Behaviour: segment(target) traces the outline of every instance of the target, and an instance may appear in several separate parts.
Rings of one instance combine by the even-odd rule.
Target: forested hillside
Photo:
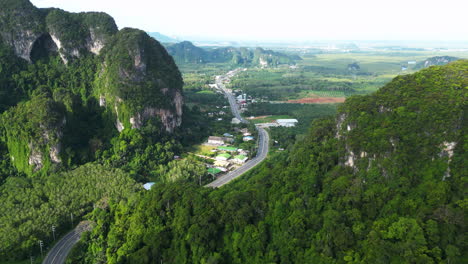
[[[337,116],[314,122],[306,137],[298,142],[291,151],[275,154],[262,165],[236,182],[217,190],[202,188],[189,184],[167,184],[155,186],[148,193],[140,193],[125,201],[114,203],[107,209],[95,209],[92,217],[98,225],[77,248],[70,263],[364,263],[466,263],[468,250],[466,228],[467,205],[466,190],[467,171],[466,160],[468,61],[464,60],[444,66],[434,66],[411,75],[399,76],[372,95],[350,97],[339,110]]]
[[[127,28],[118,31],[113,18],[103,13],[71,13],[58,9],[38,9],[26,0],[17,1],[1,0],[3,8],[0,12],[0,53],[1,57],[0,80],[2,97],[0,103],[2,115],[1,138],[10,155],[14,168],[29,175],[41,172],[46,173],[51,168],[67,167],[94,160],[96,152],[109,147],[111,138],[126,128],[139,129],[150,123],[168,132],[172,132],[181,125],[183,104],[181,75],[173,60],[159,43],[140,30]],[[28,17],[25,21],[17,20],[19,16]],[[15,21],[19,26],[12,25]]]
[[[171,182],[178,177],[188,180],[187,174],[202,177],[195,172],[199,163],[170,162],[181,150],[181,141],[189,141],[199,137],[187,132],[182,125],[183,111],[182,77],[172,58],[159,43],[141,30],[126,28],[119,31],[112,17],[104,13],[70,13],[56,8],[38,9],[26,0],[0,0],[0,205],[0,261],[19,260],[40,255],[38,242],[43,241],[46,250],[53,244],[51,227],[55,225],[58,238],[73,227],[100,201],[116,201],[142,189],[142,182],[150,180]],[[191,129],[200,130],[193,121]],[[188,171],[181,176],[173,172]]]

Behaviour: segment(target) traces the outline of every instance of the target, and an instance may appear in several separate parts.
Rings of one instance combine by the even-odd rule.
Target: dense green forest
[[[463,263],[467,262],[466,217],[468,212],[466,193],[466,131],[466,101],[468,82],[468,61],[461,61],[444,66],[431,67],[415,74],[397,77],[373,95],[351,97],[339,110],[336,117],[315,121],[306,136],[296,144],[292,150],[272,155],[265,163],[237,181],[218,190],[200,188],[193,184],[169,183],[153,187],[151,191],[137,194],[105,209],[95,209],[91,218],[99,225],[86,235],[74,253],[71,263],[348,263]]]
[[[209,135],[202,127],[210,121],[200,115],[199,110],[183,106],[182,81],[180,73],[172,58],[158,42],[139,30],[126,28],[118,32],[113,18],[103,13],[71,13],[58,9],[37,9],[28,1],[0,0],[0,118],[0,241],[0,262],[25,259],[39,254],[38,240],[42,240],[46,250],[53,244],[51,226],[55,226],[59,237],[72,228],[99,203],[118,202],[121,198],[142,190],[142,183],[151,180],[157,182],[198,182],[207,178],[205,167],[195,159],[174,160],[174,156],[182,153],[182,146],[200,142]],[[60,40],[63,46],[57,48],[50,35]],[[132,119],[138,121],[138,129],[132,129]],[[126,126],[119,131],[119,121]]]
[[[135,181],[120,169],[114,169],[96,164],[87,164],[71,171],[47,175],[47,177],[40,177],[32,178],[11,175],[0,187],[0,200],[2,204],[0,211],[0,236],[1,260],[8,259],[24,259],[38,254],[37,240],[42,240],[47,248],[53,241],[51,230],[52,225],[57,227],[57,235],[61,235],[76,225],[85,214],[93,209],[93,204],[101,200],[106,202],[126,197],[142,188]]]

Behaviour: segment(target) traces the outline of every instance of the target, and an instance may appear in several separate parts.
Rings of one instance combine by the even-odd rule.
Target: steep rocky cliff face
[[[30,61],[30,55],[35,41],[41,37],[45,32],[44,17],[41,11],[33,6],[28,0],[1,0],[0,3],[1,8],[0,11],[0,36],[4,41],[8,45],[13,49],[16,55],[26,60]]]
[[[38,9],[26,0],[0,0],[0,66],[8,70],[0,73],[0,95],[18,91],[13,100],[0,98],[0,112],[6,110],[4,127],[5,136],[0,135],[7,146],[14,164],[19,170],[28,173],[45,170],[51,165],[70,162],[62,162],[63,149],[68,148],[67,152],[72,160],[76,151],[92,157],[96,150],[95,146],[86,150],[89,141],[101,143],[110,140],[113,134],[111,123],[114,123],[117,130],[142,128],[149,119],[159,119],[162,131],[172,132],[177,127],[181,125],[183,100],[181,75],[172,58],[158,42],[142,31],[134,29],[124,29],[119,32],[112,17],[104,13],[93,12],[83,13],[70,13],[56,8]],[[57,113],[52,105],[65,107],[56,121],[47,121],[48,116],[54,119]],[[81,129],[79,124],[89,122],[91,118],[95,123],[89,124],[89,129],[80,134],[75,129]],[[97,139],[92,133],[100,129],[105,130]],[[52,97],[58,95],[68,95],[63,98],[54,101]],[[36,116],[35,121],[28,119],[28,115]],[[48,102],[39,104],[38,97]],[[82,148],[79,150],[71,149],[72,146]],[[17,121],[11,125],[9,118]],[[20,101],[26,102],[13,108]],[[14,81],[12,75],[19,75]]]
[[[172,131],[181,124],[183,99],[182,94],[182,78],[172,58],[158,42],[142,31],[134,29],[126,28],[117,33],[103,50],[101,67],[98,75],[96,92],[100,99],[101,106],[105,106],[116,114],[116,126],[120,131],[126,128],[140,128],[145,121],[153,117],[158,117],[168,132]]]
[[[87,13],[71,13],[58,9],[39,9],[35,7],[27,0],[1,0],[2,11],[0,9],[0,35],[6,44],[13,48],[16,55],[30,62],[34,60],[34,53],[43,53],[58,52],[66,65],[70,59],[79,57],[87,52],[98,54],[110,37],[118,31],[117,27],[112,17],[104,13],[91,12]]]
[[[100,51],[105,45],[114,33],[118,31],[117,27],[113,19],[108,14],[95,12],[74,14],[58,9],[49,10],[45,20],[48,33],[57,47],[62,60],[66,63],[73,58],[78,58],[88,52],[98,55]]]
[[[61,154],[63,130],[66,123],[65,112],[65,107],[52,99],[50,93],[45,92],[41,94],[36,93],[30,101],[20,104],[6,112],[1,120],[5,131],[5,139],[10,155],[12,162],[19,171],[27,173],[37,172],[42,169],[47,169],[54,164],[60,164],[62,161]]]

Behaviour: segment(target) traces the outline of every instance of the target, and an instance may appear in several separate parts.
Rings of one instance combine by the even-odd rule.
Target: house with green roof
[[[210,174],[215,175],[216,175],[222,171],[218,168],[208,168],[207,172]]]
[[[216,148],[219,150],[231,152],[237,152],[237,148],[234,147],[220,146]]]
[[[236,155],[232,160],[234,163],[239,164],[244,164],[248,159],[248,157],[243,155]]]
[[[217,158],[214,159],[218,160],[221,160],[226,161],[231,158],[231,155],[226,153],[222,154],[221,154],[215,157]]]

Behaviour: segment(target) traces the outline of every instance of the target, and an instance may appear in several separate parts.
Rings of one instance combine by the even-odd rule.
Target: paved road
[[[225,79],[222,77],[215,80],[218,88],[222,91],[223,91],[227,98],[231,108],[233,115],[243,123],[248,123],[248,121],[242,118],[239,111],[239,107],[233,94],[227,91],[227,90],[222,80]]]
[[[206,187],[211,187],[215,188],[220,187],[243,174],[257,165],[266,158],[269,150],[269,137],[268,133],[265,129],[261,128],[257,128],[259,137],[257,155],[253,159],[248,161],[242,166],[237,169],[226,174],[221,176],[214,181],[206,185]],[[239,109],[235,99],[232,93],[228,92],[222,82],[222,78],[216,79],[216,83],[220,89],[224,92],[227,97],[230,104],[232,113],[237,118],[243,123],[248,123],[248,121],[244,119],[240,116]]]
[[[91,224],[88,222],[82,222],[73,230],[67,234],[51,249],[42,263],[45,264],[61,264],[65,263],[67,256],[74,245],[80,240],[81,234],[85,231],[89,230],[91,228]]]

